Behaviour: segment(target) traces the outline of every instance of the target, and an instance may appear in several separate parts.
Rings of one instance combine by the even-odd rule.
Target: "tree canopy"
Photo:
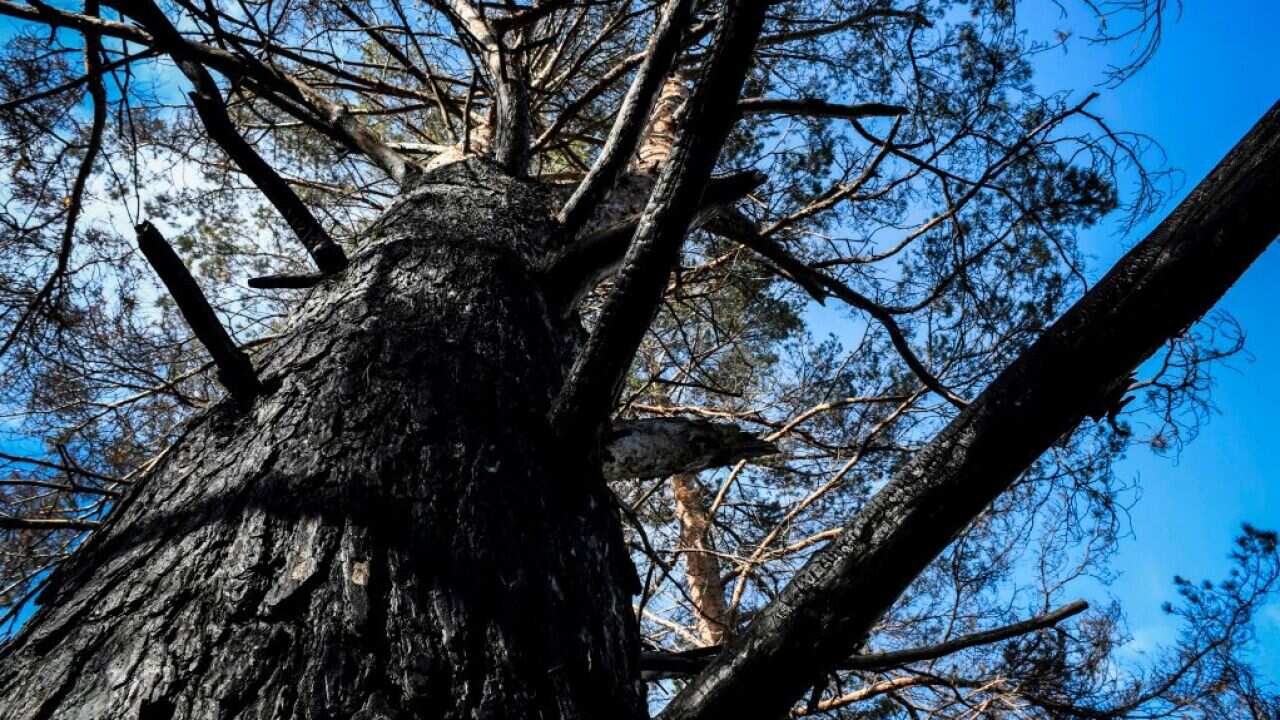
[[[1111,212],[1135,221],[1163,207],[1165,174],[1147,165],[1153,140],[1112,126],[1090,108],[1095,95],[1038,93],[1033,60],[1058,44],[1027,36],[1011,0],[786,0],[778,3],[410,0],[87,1],[81,5],[0,0],[0,163],[8,173],[0,195],[0,406],[6,418],[0,456],[0,612],[8,630],[19,627],[47,579],[182,436],[184,422],[238,389],[163,283],[140,236],[168,237],[228,334],[226,353],[250,361],[275,341],[308,288],[345,267],[374,221],[438,168],[478,157],[547,190],[566,243],[545,265],[563,315],[583,320],[582,352],[564,368],[570,379],[555,411],[570,436],[611,420],[615,448],[631,422],[732,422],[731,451],[641,472],[605,468],[642,586],[636,600],[651,708],[660,709],[773,604],[806,564],[955,421],[1093,285],[1077,235]],[[840,662],[811,678],[791,714],[837,717],[1272,717],[1280,703],[1248,664],[1252,617],[1280,578],[1275,534],[1246,526],[1222,582],[1176,581],[1178,641],[1140,662],[1126,658],[1123,607],[1087,607],[1075,593],[1108,573],[1138,489],[1113,467],[1127,452],[1176,453],[1207,417],[1213,363],[1243,349],[1243,334],[1229,316],[1212,313],[1180,330],[1027,467],[917,575]],[[1167,9],[1163,0],[1084,1],[1063,11],[1098,17],[1100,41],[1136,42],[1139,53],[1110,79],[1121,83],[1155,52]]]

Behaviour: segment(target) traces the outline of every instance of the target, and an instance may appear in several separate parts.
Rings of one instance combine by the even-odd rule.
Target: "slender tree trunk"
[[[550,444],[547,409],[559,389],[573,334],[545,305],[531,269],[548,248],[554,204],[533,186],[513,181],[479,160],[438,170],[403,195],[365,239],[346,272],[311,291],[282,338],[256,364],[269,391],[245,411],[226,401],[193,419],[175,446],[43,592],[40,611],[0,658],[0,717],[7,719],[348,718],[638,718],[646,716],[637,686],[638,633],[630,606],[634,577],[611,506],[601,498],[598,471]]]
[[[711,535],[711,520],[705,500],[705,493],[696,473],[680,473],[670,477],[675,503],[675,512],[680,525],[680,547],[683,552],[689,593],[693,606],[699,638],[707,646],[718,645],[730,639],[733,630],[730,616],[725,603],[725,588],[720,560],[713,547]]]

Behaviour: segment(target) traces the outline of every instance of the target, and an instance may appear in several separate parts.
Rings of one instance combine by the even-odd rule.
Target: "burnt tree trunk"
[[[600,493],[599,468],[553,445],[547,415],[569,357],[574,331],[545,306],[534,268],[554,241],[553,204],[537,187],[512,180],[480,160],[441,168],[405,192],[366,237],[345,272],[310,291],[283,337],[256,361],[266,392],[245,409],[227,401],[199,415],[107,523],[55,577],[40,599],[41,609],[0,658],[0,717],[7,719],[350,718],[638,718],[646,715],[637,684],[638,633],[630,604],[634,580],[613,509]]]

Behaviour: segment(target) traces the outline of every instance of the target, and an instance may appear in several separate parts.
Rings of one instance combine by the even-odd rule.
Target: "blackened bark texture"
[[[638,634],[630,605],[634,579],[611,505],[586,489],[604,486],[598,475],[586,482],[566,479],[592,471],[549,442],[548,409],[561,384],[572,333],[547,311],[532,268],[547,249],[555,208],[536,187],[510,179],[480,160],[438,169],[409,189],[375,226],[345,272],[316,286],[259,367],[267,392],[244,414],[225,402],[191,421],[176,445],[51,583],[37,615],[0,656],[0,718],[10,719],[349,718],[639,718],[646,715],[637,687]]]
[[[1274,106],[1159,227],[1121,259],[1108,274],[995,379],[954,421],[916,454],[823,551],[813,557],[787,587],[713,663],[683,689],[664,710],[664,720],[706,720],[741,717],[780,718],[814,680],[843,661],[907,587],[950,542],[1049,447],[1096,410],[1144,359],[1207,312],[1280,232],[1280,102]]]

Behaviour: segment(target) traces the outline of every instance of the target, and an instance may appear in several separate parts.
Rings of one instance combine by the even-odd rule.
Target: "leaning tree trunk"
[[[572,331],[546,309],[532,267],[553,237],[549,203],[536,188],[505,177],[478,160],[438,170],[406,192],[369,233],[347,271],[312,291],[258,368],[269,392],[244,411],[227,401],[194,418],[174,447],[42,593],[39,612],[0,658],[0,718],[137,718],[636,718],[646,715],[635,682],[639,637],[629,602],[633,577],[613,512],[597,492],[599,476],[551,442],[547,410],[561,383]]]

